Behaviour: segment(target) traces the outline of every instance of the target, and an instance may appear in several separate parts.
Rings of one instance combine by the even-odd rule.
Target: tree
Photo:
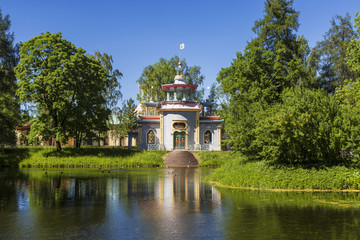
[[[106,124],[110,111],[106,106],[106,100],[104,96],[108,82],[108,78],[100,62],[85,55],[85,50],[76,47],[70,42],[62,38],[61,33],[52,34],[48,32],[31,39],[20,46],[20,63],[15,69],[16,75],[19,80],[17,93],[21,101],[29,101],[37,104],[38,114],[31,127],[31,132],[38,134],[45,138],[52,136],[56,141],[57,150],[61,152],[61,142],[67,141],[68,137],[72,136],[79,140],[82,134],[91,134],[96,131],[104,131],[106,128]]]
[[[288,164],[300,163],[301,164],[312,164],[330,162],[338,162],[341,158],[341,154],[345,144],[344,140],[343,127],[341,119],[341,110],[336,102],[322,89],[316,90],[312,90],[305,88],[297,87],[283,91],[281,103],[275,104],[266,110],[257,124],[253,133],[256,137],[253,144],[257,147],[257,156],[262,159]]]
[[[307,55],[309,54],[309,48],[307,42],[304,37],[298,37],[296,34],[299,26],[298,19],[299,13],[292,8],[293,0],[266,0],[265,5],[264,18],[256,21],[253,30],[257,35],[261,47],[274,54],[272,61],[272,67],[270,68],[272,84],[277,87],[277,92],[279,93],[287,87],[293,87],[300,84],[304,84],[309,80],[309,76],[306,70]]]
[[[359,77],[360,75],[360,14],[356,13],[355,21],[356,33],[356,37],[353,38],[347,47],[347,54],[348,58],[347,59],[347,63],[351,71],[355,72]]]
[[[7,144],[15,144],[15,128],[19,114],[19,105],[16,99],[15,94],[17,86],[16,85],[16,79],[14,69],[18,62],[18,46],[14,44],[14,34],[10,32],[11,21],[9,15],[3,16],[0,9],[0,146]]]
[[[108,55],[107,53],[101,53],[97,50],[94,55],[90,55],[90,57],[92,57],[100,61],[107,75],[108,79],[106,86],[106,90],[103,94],[106,99],[107,105],[108,108],[111,109],[117,105],[119,99],[123,98],[122,97],[121,90],[120,92],[121,86],[118,80],[124,75],[117,69],[113,69],[113,60],[112,55]]]
[[[134,101],[131,97],[130,99],[123,103],[122,109],[114,113],[115,117],[111,123],[110,126],[110,133],[114,139],[120,139],[121,144],[121,140],[125,138],[128,134],[127,133],[135,130],[136,128],[136,121],[135,123],[137,113],[135,111],[136,106]]]
[[[238,150],[249,156],[255,156],[257,152],[261,150],[256,143],[256,123],[262,119],[268,108],[282,101],[281,94],[285,89],[299,86],[307,86],[312,80],[312,76],[307,67],[308,60],[309,48],[306,40],[302,37],[297,37],[296,32],[298,28],[298,13],[292,8],[293,0],[267,0],[265,3],[265,14],[263,18],[255,22],[253,30],[258,36],[248,43],[243,53],[237,53],[236,57],[229,67],[220,70],[217,80],[220,83],[221,91],[230,97],[229,106],[223,109],[227,109],[225,123],[225,127],[230,138],[229,141],[233,150]]]
[[[218,88],[216,83],[213,83],[210,88],[209,94],[205,101],[207,101],[213,104],[212,107],[213,112],[215,112],[217,108],[217,103],[216,103],[218,99]],[[206,115],[210,116],[210,107],[206,107]]]
[[[342,85],[337,88],[333,97],[336,99],[342,110],[342,122],[344,139],[345,143],[344,152],[348,154],[352,154],[358,156],[360,152],[360,82],[359,76],[357,79],[349,79],[344,81]],[[360,16],[357,12],[355,20],[355,24],[357,36],[353,38],[347,46],[347,66],[355,75],[360,76]]]
[[[166,93],[162,90],[161,85],[166,84],[173,83],[174,78],[176,74],[175,68],[178,64],[180,60],[177,55],[169,60],[162,58],[157,62],[152,65],[147,66],[144,70],[141,76],[137,81],[141,89],[142,95],[138,95],[138,100],[141,102],[152,100],[157,101],[165,99]],[[187,64],[185,60],[181,61],[183,67],[185,67],[184,73],[185,83],[192,84],[201,85],[205,77],[201,73],[201,69],[199,66],[187,67]],[[201,98],[198,92],[195,96],[197,100]]]
[[[346,14],[345,18],[338,15],[331,19],[331,27],[328,32],[324,35],[324,39],[316,44],[315,48],[312,50],[311,57],[317,64],[316,69],[318,80],[318,87],[323,87],[328,93],[333,93],[337,87],[343,85],[346,79],[355,79],[358,75],[348,67],[346,60],[348,56],[347,49],[352,39],[359,39],[353,28],[350,15]]]

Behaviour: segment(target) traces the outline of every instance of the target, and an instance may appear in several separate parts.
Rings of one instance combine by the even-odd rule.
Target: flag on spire
[[[181,45],[180,43],[180,50],[184,49],[185,46],[183,42]]]

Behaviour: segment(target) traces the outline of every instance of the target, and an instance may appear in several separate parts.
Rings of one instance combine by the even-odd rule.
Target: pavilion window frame
[[[212,142],[212,135],[213,135],[211,131],[208,129],[204,132],[204,138],[203,140],[204,144],[211,144]]]

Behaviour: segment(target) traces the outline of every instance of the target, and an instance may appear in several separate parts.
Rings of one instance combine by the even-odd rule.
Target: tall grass
[[[13,159],[14,161],[9,166],[17,165],[23,168],[24,167],[139,167],[151,167],[164,165],[163,157],[166,153],[166,151],[147,151],[127,149],[115,147],[84,147],[80,148],[64,147],[62,152],[58,153],[54,147],[28,147],[24,148],[14,148],[12,150],[14,157],[20,150],[27,153],[20,159]],[[11,162],[11,155],[2,156],[7,162]]]
[[[231,151],[198,151],[193,153],[196,157],[198,159],[200,167],[201,166],[207,166],[218,167],[223,165],[227,162],[234,158],[238,158],[240,156],[239,153]]]
[[[292,189],[327,190],[360,190],[360,169],[351,167],[341,166],[332,166],[320,168],[307,168],[291,166],[271,165],[264,161],[254,162],[233,160],[213,172],[207,179],[207,181],[213,181],[229,187],[235,187],[263,189]]]

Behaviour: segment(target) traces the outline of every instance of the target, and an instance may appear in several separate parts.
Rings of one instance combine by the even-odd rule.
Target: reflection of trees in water
[[[359,207],[351,208],[341,206],[342,203],[349,201],[359,201],[360,196],[356,193],[319,193],[297,192],[277,192],[255,191],[239,190],[219,189],[224,200],[223,205],[226,210],[224,211],[227,224],[225,225],[229,238],[231,239],[241,235],[245,238],[252,239],[263,238],[265,232],[268,239],[359,239],[360,235],[358,228],[360,225],[360,212]]]
[[[4,173],[0,174],[0,210],[13,210],[13,211],[17,210],[22,207],[25,203],[24,201],[22,204],[22,199],[26,198],[26,194],[22,185],[22,184],[26,178],[26,176],[16,170],[12,170],[10,174],[6,174]]]
[[[22,190],[28,202],[28,206],[26,210],[29,215],[27,219],[32,222],[31,226],[32,238],[43,238],[47,236],[59,237],[67,231],[74,232],[74,229],[88,229],[92,226],[102,232],[104,236],[113,237],[98,228],[103,225],[112,226],[110,232],[122,227],[120,223],[126,226],[131,225],[142,226],[161,238],[166,238],[169,224],[172,226],[171,230],[179,234],[189,235],[189,230],[198,231],[195,224],[188,220],[190,216],[195,216],[201,212],[213,212],[219,205],[220,196],[213,193],[211,185],[201,185],[201,169],[173,169],[174,173],[169,173],[170,169],[150,169],[110,170],[109,174],[107,170],[58,170],[54,169],[48,170],[34,169],[21,171],[13,178],[1,182],[2,186],[7,185],[0,189],[3,196],[7,196],[4,202],[13,202],[15,207],[19,205],[19,200],[14,200]],[[21,228],[21,221],[13,220],[12,224],[14,228]],[[159,234],[156,229],[166,229]],[[138,237],[146,237],[142,232]],[[8,209],[9,205],[4,204],[4,208]]]

